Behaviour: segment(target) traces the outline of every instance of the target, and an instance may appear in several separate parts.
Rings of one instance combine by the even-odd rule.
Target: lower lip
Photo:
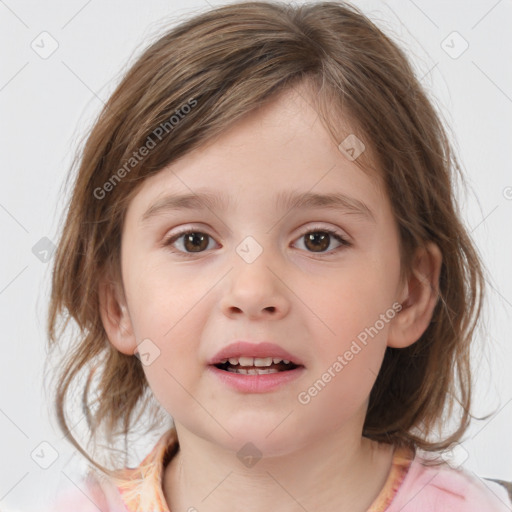
[[[296,379],[304,372],[305,368],[301,366],[291,370],[283,371],[276,373],[253,375],[240,374],[222,370],[214,366],[208,366],[208,369],[224,383],[240,392],[251,393],[262,393],[272,391]]]

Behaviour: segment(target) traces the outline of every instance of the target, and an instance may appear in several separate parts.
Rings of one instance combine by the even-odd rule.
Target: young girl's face
[[[122,272],[126,301],[123,316],[124,334],[113,343],[123,352],[133,354],[138,344],[147,379],[156,398],[174,419],[178,428],[235,450],[250,441],[265,454],[283,454],[336,431],[353,440],[360,439],[369,394],[380,367],[396,313],[396,307],[404,298],[400,278],[399,237],[389,201],[379,178],[363,171],[334,144],[315,112],[301,95],[289,90],[268,105],[247,116],[213,142],[189,154],[144,182],[127,209],[122,237]],[[272,386],[248,389],[242,381],[255,376],[237,375],[239,384],[228,383],[224,377],[235,374],[214,369],[210,363],[221,350],[238,341],[275,344],[291,355],[291,360],[303,364],[299,369],[262,377],[277,379]],[[316,198],[295,209],[285,199],[312,195]],[[323,196],[338,197],[338,202],[319,200]],[[175,199],[182,195],[193,196],[187,202]],[[197,235],[179,236],[185,230]],[[203,193],[215,200],[201,200]]]

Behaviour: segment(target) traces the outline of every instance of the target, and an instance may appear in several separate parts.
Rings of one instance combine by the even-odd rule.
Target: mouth
[[[289,360],[273,357],[240,357],[236,358],[223,359],[219,363],[212,365],[221,370],[232,373],[250,375],[261,375],[284,372],[291,371],[303,366]]]
[[[273,392],[290,385],[305,372],[305,367],[299,357],[289,352],[282,347],[274,343],[266,342],[256,344],[243,341],[237,341],[222,349],[208,361],[208,367],[213,377],[223,385],[239,393],[249,394]]]

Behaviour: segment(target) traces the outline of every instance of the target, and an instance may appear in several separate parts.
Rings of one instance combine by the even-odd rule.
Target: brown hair
[[[384,181],[400,231],[403,272],[408,273],[412,251],[432,240],[439,246],[443,257],[438,301],[429,327],[418,341],[406,349],[387,348],[381,370],[371,393],[363,434],[371,439],[396,444],[412,444],[427,450],[441,450],[462,437],[469,423],[471,399],[470,344],[481,309],[483,279],[480,261],[460,220],[452,183],[460,169],[442,124],[400,48],[354,7],[337,1],[294,6],[269,2],[248,2],[220,7],[199,15],[173,28],[150,46],[127,72],[96,121],[79,158],[78,172],[54,263],[48,330],[51,348],[59,345],[58,319],[63,317],[62,331],[72,318],[79,327],[57,379],[56,408],[59,425],[76,447],[94,463],[71,432],[67,409],[74,383],[83,375],[82,400],[91,440],[103,428],[110,440],[119,435],[126,437],[145,411],[148,387],[139,358],[122,354],[109,343],[99,314],[98,288],[102,275],[121,285],[120,242],[125,210],[144,179],[216,136],[241,117],[272,99],[277,93],[298,84],[309,84],[310,98],[334,140],[340,143],[340,119],[351,119],[351,129],[370,147],[378,172]],[[436,440],[429,439],[455,401],[461,405],[460,421],[452,434]],[[158,143],[141,159],[133,157],[150,139]]]

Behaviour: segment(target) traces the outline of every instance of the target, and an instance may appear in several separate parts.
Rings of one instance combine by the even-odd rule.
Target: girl
[[[469,347],[481,307],[483,277],[479,259],[460,220],[452,190],[456,162],[439,119],[399,48],[354,7],[334,1],[300,6],[250,1],[217,8],[177,26],[147,49],[125,76],[96,122],[85,146],[55,261],[49,317],[49,336],[53,347],[71,318],[81,331],[70,347],[56,386],[56,409],[61,429],[95,467],[79,491],[62,494],[58,510],[144,511],[338,511],[504,511],[512,509],[505,487],[444,464],[439,453],[457,444],[470,422],[471,386]],[[128,468],[129,436],[145,417],[166,432],[140,464]],[[92,441],[113,447],[109,461],[75,437],[67,405],[76,386],[82,386],[83,408]],[[455,414],[454,403],[461,403],[455,430],[439,435],[444,420]],[[125,461],[113,456],[117,439],[127,439]]]

